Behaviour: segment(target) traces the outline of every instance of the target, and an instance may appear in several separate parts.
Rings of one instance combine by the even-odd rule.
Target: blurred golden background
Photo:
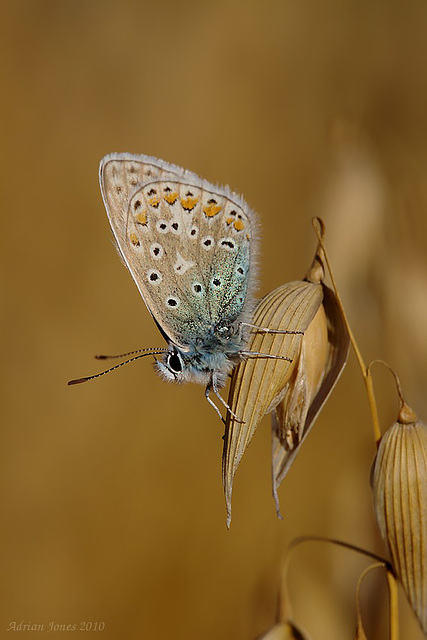
[[[375,450],[363,383],[353,357],[280,490],[284,521],[277,521],[270,489],[270,421],[265,418],[239,469],[235,483],[232,528],[227,532],[221,482],[222,425],[205,400],[202,387],[165,385],[144,360],[87,385],[66,387],[67,380],[102,369],[92,356],[163,344],[131,278],[116,256],[98,185],[98,162],[105,153],[116,151],[150,154],[190,169],[213,182],[226,183],[241,193],[260,215],[262,237],[260,295],[305,273],[315,247],[310,218],[321,214],[327,223],[327,242],[344,302],[366,359],[384,358],[398,370],[410,405],[426,420],[427,308],[427,5],[423,0],[359,3],[350,0],[175,2],[5,0],[1,4],[3,77],[2,126],[2,339],[2,579],[0,637],[8,637],[11,621],[45,625],[45,631],[21,632],[22,637],[44,638],[50,625],[105,622],[105,630],[89,633],[104,640],[155,638],[222,640],[253,639],[274,624],[281,562],[291,538],[304,533],[331,536],[386,554],[374,524],[368,475]],[[314,544],[301,549],[291,567],[291,590],[296,621],[317,640],[354,638],[356,580],[367,561],[341,549]],[[369,638],[387,638],[387,595],[384,575],[372,572],[362,588],[362,608]],[[396,418],[397,402],[391,376],[378,368],[375,378],[383,429]],[[402,596],[401,625],[404,640],[422,638],[413,615]],[[67,638],[74,634],[54,630],[49,637]]]

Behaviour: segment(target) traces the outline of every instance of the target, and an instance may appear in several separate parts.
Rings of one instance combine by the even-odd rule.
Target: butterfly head
[[[186,366],[183,359],[182,354],[176,347],[171,347],[164,355],[161,360],[156,359],[156,363],[155,366],[159,374],[163,378],[167,381],[174,382],[185,382],[187,378],[186,371]]]
[[[169,348],[160,360],[156,360],[156,368],[161,377],[168,381],[181,383],[191,381],[207,384],[214,373],[221,385],[225,381],[228,373],[240,359],[239,353],[243,346],[239,323],[235,322],[229,323],[221,322],[216,326],[206,331],[205,335],[196,340],[185,349],[169,342]]]

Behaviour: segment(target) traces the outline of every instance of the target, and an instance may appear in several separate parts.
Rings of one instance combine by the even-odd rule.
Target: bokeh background
[[[310,218],[320,214],[326,220],[328,247],[344,302],[366,359],[384,358],[398,370],[410,404],[426,419],[427,309],[427,6],[424,0],[358,2],[346,0],[192,2],[3,0],[1,4],[2,110],[1,232],[2,286],[1,557],[0,637],[9,637],[10,622],[45,625],[45,631],[22,632],[20,637],[45,638],[49,624],[105,623],[105,630],[89,633],[105,640],[156,638],[223,640],[255,638],[274,624],[281,565],[289,542],[300,534],[330,535],[384,554],[374,523],[368,477],[375,450],[364,388],[353,357],[280,490],[284,520],[278,522],[270,492],[270,424],[264,419],[239,469],[234,488],[233,524],[227,532],[221,482],[222,425],[205,401],[202,387],[165,385],[145,360],[81,387],[66,387],[66,380],[100,370],[93,353],[115,353],[163,343],[113,245],[97,182],[98,160],[109,151],[148,153],[188,168],[214,182],[231,184],[260,213],[262,258],[259,295],[305,274],[315,246]],[[317,640],[354,638],[356,581],[367,560],[343,550],[313,543],[300,549],[291,565],[290,590],[296,620]],[[387,594],[383,574],[371,572],[362,589],[362,609],[369,638],[387,638]],[[397,402],[391,376],[378,367],[375,378],[383,429],[396,417]],[[403,638],[422,638],[413,615],[402,596],[401,623]],[[73,633],[55,631],[47,637],[73,637]]]

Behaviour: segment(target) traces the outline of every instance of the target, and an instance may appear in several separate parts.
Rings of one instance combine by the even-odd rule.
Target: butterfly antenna
[[[140,353],[149,351],[152,352],[152,348],[147,348],[143,349],[139,349],[121,354],[113,355],[97,354],[93,357],[100,360],[121,358],[135,355],[136,354],[140,354]]]
[[[160,354],[164,353],[168,351],[167,349],[151,350],[147,349],[143,351],[148,351],[148,353],[141,353],[131,358],[112,367],[97,374],[76,379],[68,381],[67,385],[73,385],[83,383],[96,378],[100,377],[117,369],[123,366],[139,359],[146,356]]]

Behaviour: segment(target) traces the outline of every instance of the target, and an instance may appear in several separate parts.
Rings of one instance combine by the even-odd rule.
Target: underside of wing
[[[244,202],[227,188],[214,186],[191,173],[153,158],[115,155],[106,157],[101,164],[100,175],[101,187],[110,222],[121,254],[148,308],[162,329],[173,342],[185,349],[203,339],[209,329],[222,321],[232,322],[243,315],[248,303],[248,287],[251,283],[251,269],[253,265],[253,215]]]
[[[138,187],[147,181],[158,180],[169,174],[179,178],[187,174],[194,175],[172,164],[168,164],[154,157],[127,153],[113,153],[105,156],[101,161],[99,169],[99,176],[101,192],[114,235],[121,251],[119,239],[122,239],[125,230],[130,198]]]

